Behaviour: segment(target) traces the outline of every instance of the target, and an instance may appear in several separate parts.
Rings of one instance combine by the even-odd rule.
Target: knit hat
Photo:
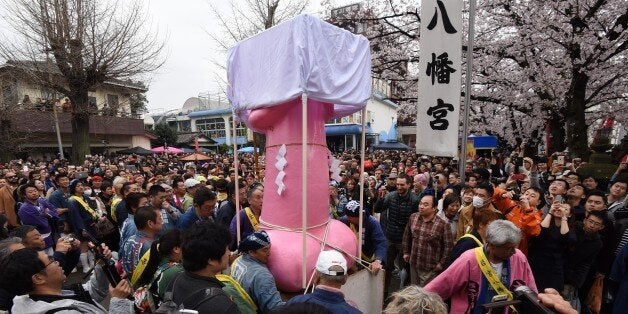
[[[255,232],[247,236],[247,237],[240,241],[238,248],[239,252],[245,252],[254,251],[265,247],[270,246],[270,239],[268,235],[264,230],[259,232]]]
[[[78,179],[75,179],[71,181],[69,185],[69,192],[71,195],[75,194],[75,190],[77,185],[78,184],[82,182]]]
[[[358,217],[359,215],[360,205],[358,201],[352,200],[353,201],[349,201],[345,206],[345,214],[349,217]]]

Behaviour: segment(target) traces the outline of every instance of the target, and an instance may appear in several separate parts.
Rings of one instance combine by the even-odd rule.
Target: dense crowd
[[[446,311],[444,300],[452,313],[482,313],[482,307],[502,296],[508,300],[518,297],[511,292],[523,287],[539,294],[546,305],[560,311],[628,313],[628,280],[628,210],[626,161],[620,163],[612,177],[604,180],[578,173],[584,163],[578,158],[497,157],[468,160],[462,181],[456,162],[448,158],[432,158],[411,153],[377,151],[367,156],[362,174],[359,154],[350,150],[334,156],[340,161],[338,169],[330,169],[329,216],[346,224],[358,238],[362,215],[362,241],[359,264],[348,270],[346,256],[334,250],[322,251],[317,260],[313,292],[284,300],[267,265],[272,249],[270,238],[258,225],[263,206],[265,156],[239,155],[237,175],[232,155],[213,155],[211,161],[182,162],[177,155],[123,156],[92,156],[79,166],[60,160],[15,160],[0,166],[0,310],[18,313],[87,312],[107,312],[100,302],[110,296],[109,313],[148,313],[185,308],[200,312],[357,313],[357,309],[340,291],[349,273],[365,268],[374,274],[385,268],[384,294],[387,299],[386,313],[412,312],[413,303],[434,314]],[[79,271],[91,275],[86,283],[64,286],[66,275]]]

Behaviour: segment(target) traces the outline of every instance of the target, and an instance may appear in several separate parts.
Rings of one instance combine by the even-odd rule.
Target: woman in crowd
[[[150,249],[147,263],[143,270],[138,266],[135,270],[132,277],[132,283],[135,288],[143,287],[155,297],[159,300],[163,300],[167,288],[173,278],[184,270],[180,264],[181,260],[181,246],[183,238],[179,229],[170,229],[157,240],[153,242]]]

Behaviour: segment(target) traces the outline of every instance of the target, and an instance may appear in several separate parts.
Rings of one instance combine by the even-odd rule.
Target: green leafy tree
[[[163,145],[173,146],[176,144],[177,138],[177,131],[173,129],[164,123],[156,124],[153,131],[158,138],[152,141],[151,142],[152,146],[165,146]]]

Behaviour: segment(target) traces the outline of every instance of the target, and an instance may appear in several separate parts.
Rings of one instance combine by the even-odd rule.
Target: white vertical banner
[[[421,20],[420,31],[420,42],[417,117],[416,122],[417,126],[416,149],[417,153],[435,156],[457,157],[458,148],[459,112],[461,94],[462,14],[462,0],[422,0],[420,16]]]

